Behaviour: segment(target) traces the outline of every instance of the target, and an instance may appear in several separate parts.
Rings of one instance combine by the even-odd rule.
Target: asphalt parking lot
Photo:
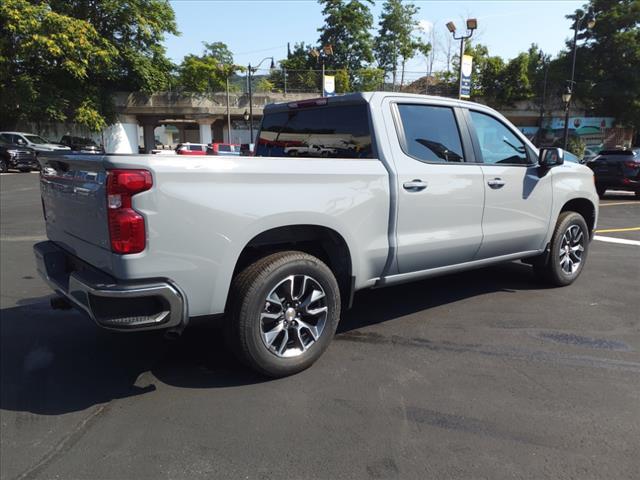
[[[4,479],[60,478],[65,479],[262,478],[423,478],[640,479],[640,201],[626,194],[610,195],[602,202],[599,232],[582,276],[570,287],[554,290],[537,283],[527,266],[514,263],[356,295],[356,307],[345,315],[335,340],[317,364],[299,375],[279,380],[264,380],[234,362],[215,329],[195,327],[173,342],[157,334],[117,334],[101,331],[77,312],[49,310],[49,290],[37,276],[30,246],[44,237],[37,174],[8,174],[0,176],[1,229],[0,366],[0,476]]]

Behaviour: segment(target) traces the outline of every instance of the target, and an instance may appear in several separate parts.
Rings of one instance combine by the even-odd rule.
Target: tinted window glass
[[[202,151],[202,147],[199,145],[190,145],[189,148],[189,150],[194,151]]]
[[[228,145],[219,145],[218,147],[218,151],[221,152],[231,152],[231,147]]]
[[[491,164],[528,164],[529,162],[525,144],[501,122],[490,116],[482,113],[471,111],[470,114],[477,134],[484,163]]]
[[[304,107],[282,112],[269,113],[264,117],[256,150],[256,156],[284,156],[350,158],[372,158],[373,154],[369,124],[367,105],[344,105],[309,108]]]
[[[24,136],[28,139],[27,140],[35,144],[44,144],[49,143],[48,141],[39,136],[35,135],[26,135]]]
[[[7,134],[0,134],[0,139],[7,143],[13,143],[12,140],[11,136]]]
[[[407,154],[421,161],[428,162],[463,162],[463,152],[459,132],[452,108],[422,105],[398,105],[404,136],[404,149]]]

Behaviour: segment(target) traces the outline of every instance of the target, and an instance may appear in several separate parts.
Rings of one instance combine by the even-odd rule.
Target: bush
[[[583,158],[586,146],[584,141],[577,137],[570,137],[568,141],[567,150],[575,155],[579,158]]]

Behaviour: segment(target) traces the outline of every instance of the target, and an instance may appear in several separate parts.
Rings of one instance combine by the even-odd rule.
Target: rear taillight
[[[151,173],[146,170],[129,170],[120,169],[107,171],[107,203],[109,231],[112,251],[121,254],[127,254],[138,253],[144,250],[146,245],[146,234],[144,218],[132,208],[132,199],[133,195],[149,190],[153,184]]]
[[[629,168],[640,168],[640,161],[630,160],[624,162],[624,165]]]

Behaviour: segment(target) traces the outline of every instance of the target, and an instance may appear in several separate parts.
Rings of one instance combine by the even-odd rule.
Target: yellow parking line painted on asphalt
[[[620,202],[602,203],[599,204],[600,207],[605,206],[625,205],[632,204],[640,205],[640,202],[634,201],[624,201]]]
[[[608,233],[625,232],[636,231],[640,231],[640,227],[630,227],[626,228],[608,229],[596,230],[595,233]]]

